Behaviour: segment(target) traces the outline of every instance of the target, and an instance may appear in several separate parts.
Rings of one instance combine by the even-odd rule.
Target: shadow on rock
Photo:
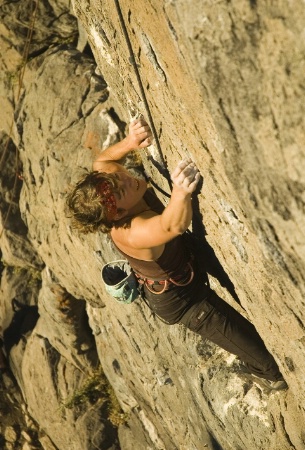
[[[7,358],[13,346],[18,344],[22,337],[29,332],[33,330],[36,324],[39,317],[38,308],[37,306],[29,306],[21,303],[16,299],[12,299],[12,307],[14,311],[14,315],[9,327],[4,330],[3,337],[4,346]]]
[[[193,228],[193,233],[195,237],[196,245],[196,254],[200,264],[201,264],[206,272],[218,280],[222,287],[226,288],[236,302],[240,305],[242,305],[235,290],[234,285],[225,271],[217,257],[213,249],[207,241],[206,238],[207,233],[203,222],[203,218],[199,208],[198,193],[201,191],[202,181],[196,191],[197,195],[193,197],[192,201],[193,211],[193,218],[192,222]]]

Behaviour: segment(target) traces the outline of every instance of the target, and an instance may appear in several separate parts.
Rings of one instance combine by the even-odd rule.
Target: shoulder
[[[145,223],[149,222],[152,218],[159,217],[159,214],[155,212],[150,209],[146,210],[148,211],[144,211],[139,214],[127,216],[118,221],[113,227],[110,234],[116,238],[120,238],[122,236],[127,237],[137,233],[141,227],[145,226]]]
[[[115,243],[116,242],[133,247],[137,247],[137,243],[139,234],[142,234],[148,224],[153,220],[158,220],[159,215],[155,212],[150,209],[139,214],[125,218],[118,222],[116,226],[112,226],[111,235]]]
[[[163,244],[159,245],[151,244],[148,237],[152,235],[149,229],[146,235],[145,228],[145,221],[150,221],[148,220],[157,215],[152,212],[146,212],[132,219],[132,225],[128,228],[119,227],[111,229],[111,237],[114,243],[120,251],[124,254],[137,259],[149,261],[157,259],[163,252],[165,245]]]

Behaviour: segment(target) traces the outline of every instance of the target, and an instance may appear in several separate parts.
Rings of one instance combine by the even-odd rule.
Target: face
[[[129,210],[135,206],[142,199],[147,187],[146,181],[135,177],[125,172],[117,172],[113,174],[116,179],[118,183],[118,193],[115,192],[114,194],[116,201],[117,207],[118,209]]]

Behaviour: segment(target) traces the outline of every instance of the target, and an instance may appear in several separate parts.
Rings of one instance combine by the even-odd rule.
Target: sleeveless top
[[[189,251],[185,248],[182,236],[177,236],[177,237],[166,243],[163,251],[160,257],[155,260],[149,261],[141,260],[130,256],[126,254],[116,246],[118,250],[128,261],[130,265],[136,273],[142,277],[155,280],[162,280],[170,278],[174,278],[182,274],[190,259]],[[160,215],[165,208],[152,189],[147,189],[144,195],[144,200],[153,211]]]

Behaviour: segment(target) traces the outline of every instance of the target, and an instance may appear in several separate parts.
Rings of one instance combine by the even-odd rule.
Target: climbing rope
[[[20,69],[18,80],[18,88],[16,96],[16,102],[20,99],[21,92],[26,66],[28,59],[30,46],[34,30],[36,17],[37,13],[39,0],[32,0],[32,5],[31,22],[28,30],[24,48],[22,56],[22,65]],[[7,154],[12,135],[14,123],[14,114],[10,124],[9,130],[4,149],[0,162],[0,173],[4,165],[6,154]],[[16,172],[12,192],[12,198],[13,200],[17,187],[18,173],[19,155],[17,147],[15,153],[15,168]],[[6,213],[5,217],[3,221],[2,229],[0,233],[0,239],[3,233],[11,211],[12,207],[12,202],[11,202]]]
[[[114,0],[116,7],[120,23],[129,52],[129,61],[133,67],[137,80],[140,91],[140,95],[144,104],[145,109],[147,117],[158,151],[162,164],[164,168],[161,172],[165,177],[171,190],[171,180],[167,169],[167,165],[165,159],[164,159],[162,150],[158,136],[154,123],[142,81],[136,60],[125,22],[121,9],[119,2],[119,0]]]

